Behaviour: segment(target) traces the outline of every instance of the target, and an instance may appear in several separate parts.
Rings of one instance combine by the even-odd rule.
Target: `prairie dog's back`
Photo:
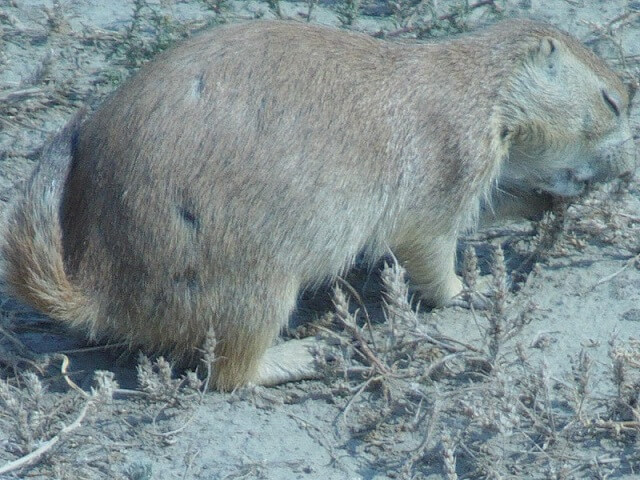
[[[378,98],[394,64],[383,43],[363,35],[327,37],[323,29],[276,22],[261,22],[247,26],[234,26],[208,31],[153,61],[105,103],[83,127],[66,187],[62,208],[65,260],[74,275],[100,279],[119,298],[147,283],[145,279],[177,276],[195,281],[189,272],[174,273],[173,265],[194,265],[199,281],[219,277],[220,271],[233,272],[239,264],[260,257],[275,258],[279,269],[300,271],[301,282],[334,274],[361,250],[387,209],[388,198],[370,186],[397,183],[395,170],[370,168],[371,159],[393,155],[384,153],[391,142],[391,129],[383,119],[389,115]],[[362,220],[357,227],[334,222],[335,212],[347,209]],[[122,285],[113,285],[107,278],[124,278]],[[210,261],[215,257],[216,271],[206,271]],[[123,221],[108,221],[115,210]],[[356,205],[351,201],[353,195],[367,200]],[[298,238],[307,238],[305,248],[301,250]],[[147,299],[153,292],[141,292],[140,296]],[[287,259],[276,252],[289,251]],[[310,258],[308,251],[321,253]]]

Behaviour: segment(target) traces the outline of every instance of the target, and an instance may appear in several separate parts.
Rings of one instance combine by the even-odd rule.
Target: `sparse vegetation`
[[[212,478],[212,470],[222,478],[274,477],[279,464],[251,456],[250,440],[265,436],[266,418],[282,410],[314,439],[313,447],[327,452],[321,462],[298,465],[283,454],[285,468],[320,479],[324,463],[350,474],[365,470],[381,477],[414,479],[537,478],[621,478],[640,469],[637,441],[640,430],[640,338],[611,332],[610,338],[565,339],[558,333],[572,311],[562,299],[546,302],[540,292],[567,291],[571,282],[582,282],[574,293],[582,303],[593,296],[609,306],[635,298],[639,283],[640,221],[637,179],[597,188],[570,204],[559,204],[538,223],[491,229],[468,237],[461,270],[467,288],[460,300],[468,307],[426,311],[413,296],[402,268],[387,257],[373,298],[366,298],[361,287],[338,281],[332,295],[334,303],[320,320],[297,331],[319,331],[329,345],[329,355],[318,355],[319,367],[326,371],[326,380],[272,389],[247,389],[227,395],[206,391],[216,338],[212,331],[204,346],[198,372],[182,372],[163,358],[112,359],[108,367],[137,378],[120,388],[113,374],[91,366],[96,349],[65,352],[72,360],[69,370],[56,368],[58,357],[34,352],[36,346],[69,335],[4,298],[0,320],[0,476],[11,478],[112,479],[150,479],[163,470],[155,464],[166,460],[178,473],[166,478]],[[390,38],[421,39],[458,33],[503,16],[530,13],[533,3],[514,0],[476,1],[392,0],[376,2],[338,0],[330,7],[315,0],[285,4],[284,0],[239,3],[231,0],[179,2],[128,1],[129,13],[99,26],[90,16],[78,20],[78,7],[56,2],[43,4],[40,16],[25,12],[19,1],[0,6],[0,61],[7,72],[0,85],[0,198],[11,199],[16,183],[26,177],[48,132],[55,130],[80,104],[96,102],[152,56],[194,31],[212,23],[267,16],[285,18],[291,12],[306,21],[328,22]],[[621,70],[630,84],[638,86],[640,55],[629,34],[640,30],[637,2],[619,2],[620,8],[607,7],[598,23],[586,19],[566,26]],[[630,307],[613,319],[594,309],[592,317],[580,319],[585,326],[605,321],[617,327],[640,321],[639,309]],[[215,422],[230,425],[212,439],[202,411],[215,415]],[[240,452],[214,449],[249,431]],[[572,8],[579,19],[588,2],[557,2]],[[633,113],[636,143],[640,126],[636,99]],[[241,414],[256,414],[250,425],[236,423]],[[559,341],[564,354],[553,353]],[[345,463],[345,456],[361,463]]]
[[[266,0],[268,4],[269,8],[272,12],[277,18],[282,18],[283,16],[280,6],[280,0]]]
[[[319,0],[307,0],[307,11],[305,15],[307,22],[311,22],[313,10],[316,5],[317,5],[318,1]]]
[[[343,26],[347,27],[353,25],[357,18],[359,14],[360,0],[341,0],[336,4],[335,8],[338,19]]]
[[[126,61],[128,67],[133,68],[138,67],[159,52],[165,49],[179,39],[186,36],[187,30],[185,26],[174,22],[171,17],[154,5],[145,0],[134,0],[134,7],[132,21],[125,31],[123,41],[116,47],[116,56],[122,56]]]
[[[396,264],[386,265],[382,273],[385,324],[373,329],[373,337],[365,333],[366,315],[362,306],[354,310],[342,288],[335,288],[336,327],[331,334],[341,337],[342,359],[335,364],[336,376],[350,380],[334,388],[334,398],[343,397],[342,421],[352,434],[371,444],[381,468],[393,470],[394,465],[402,465],[402,478],[425,478],[441,470],[449,478],[508,478],[518,474],[528,478],[571,478],[579,472],[604,473],[618,469],[635,469],[640,462],[640,455],[627,456],[624,452],[634,443],[640,427],[638,401],[640,390],[638,339],[620,343],[615,337],[609,341],[611,362],[596,375],[610,375],[612,388],[603,393],[594,390],[595,364],[585,348],[572,360],[562,378],[553,377],[545,361],[534,361],[519,340],[519,333],[538,315],[535,306],[510,303],[502,251],[498,246],[494,251],[489,309],[476,314],[480,335],[470,345],[440,334],[436,324],[426,323],[424,316],[411,301],[403,270]],[[614,442],[606,461],[602,458],[595,464],[587,452],[594,435]],[[467,252],[467,263],[473,265],[475,256]],[[413,448],[407,449],[408,436],[415,442]],[[538,344],[532,348],[546,348]]]
[[[485,15],[490,15],[496,19],[500,17],[503,11],[501,0],[481,0],[474,2],[467,0],[458,0],[441,4],[428,0],[415,1],[409,0],[388,0],[388,5],[392,13],[392,18],[397,30],[386,33],[390,36],[395,36],[409,34],[419,39],[435,37],[460,33],[468,30],[472,15],[480,11]]]
[[[229,9],[229,0],[202,0],[205,5],[212,10],[217,14],[221,14],[225,12]]]

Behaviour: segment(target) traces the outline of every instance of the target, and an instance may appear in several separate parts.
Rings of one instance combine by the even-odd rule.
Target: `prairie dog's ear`
[[[539,42],[536,46],[532,48],[532,55],[536,61],[542,63],[549,62],[555,55],[558,49],[558,41],[552,37],[546,36],[541,38]]]
[[[546,35],[545,37],[541,38],[538,44],[534,49],[533,54],[534,61],[539,65],[549,70],[549,73],[555,73],[554,65],[556,64],[557,52],[559,48],[559,41]]]
[[[552,55],[557,49],[557,41],[551,37],[545,37],[540,40],[539,51],[540,55],[544,57],[548,57]]]

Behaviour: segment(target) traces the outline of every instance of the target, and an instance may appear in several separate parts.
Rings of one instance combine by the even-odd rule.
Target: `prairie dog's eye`
[[[609,94],[603,89],[601,91],[603,99],[608,106],[614,113],[616,116],[620,116],[620,109],[614,97]]]

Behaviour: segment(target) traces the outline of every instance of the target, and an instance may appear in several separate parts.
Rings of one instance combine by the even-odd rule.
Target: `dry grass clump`
[[[360,0],[343,0],[336,3],[335,9],[338,19],[343,26],[347,27],[352,25],[358,16],[361,2]]]
[[[155,55],[167,48],[178,40],[187,36],[188,26],[174,21],[171,16],[166,14],[160,7],[145,0],[134,0],[134,7],[132,20],[123,35],[123,40],[115,45],[114,54],[124,59],[127,67],[131,69],[139,67]]]
[[[365,444],[364,450],[376,457],[376,466],[396,478],[420,478],[439,473],[448,478],[572,478],[580,472],[631,471],[640,464],[640,454],[628,454],[639,432],[640,361],[638,340],[611,343],[611,364],[594,372],[594,362],[585,350],[570,362],[563,378],[553,377],[545,359],[533,360],[527,348],[518,342],[518,333],[535,318],[537,309],[533,304],[518,305],[511,294],[502,248],[494,248],[486,310],[460,310],[478,330],[477,338],[466,343],[440,334],[433,320],[439,312],[424,313],[412,297],[402,268],[395,262],[385,264],[381,277],[384,289],[383,309],[386,322],[371,328],[366,310],[356,295],[359,308],[353,308],[344,288],[335,287],[335,329],[327,333],[331,338],[338,337],[342,348],[340,359],[333,367],[343,382],[332,383],[334,396],[344,398],[339,425]],[[465,254],[465,279],[479,281],[476,256],[471,248]],[[594,388],[593,381],[608,375],[611,381],[606,389]],[[470,287],[463,295],[469,300],[476,294]],[[594,441],[607,443],[607,448],[595,447]],[[529,348],[545,348],[541,342]]]
[[[604,186],[593,190],[589,194],[573,203],[567,210],[567,230],[576,247],[584,247],[587,242],[602,244],[626,251],[633,254],[640,252],[640,244],[638,240],[640,236],[640,216],[636,214],[634,206],[638,193],[637,188],[626,182],[620,182],[611,186]]]
[[[217,14],[222,14],[228,11],[230,7],[229,0],[201,0],[205,6],[213,11]]]
[[[188,371],[176,375],[171,364],[162,357],[151,359],[140,353],[137,368],[137,390],[119,388],[112,372],[95,371],[93,375],[94,386],[87,391],[80,388],[72,378],[78,378],[82,372],[72,371],[73,366],[66,354],[38,355],[31,352],[17,339],[0,327],[0,333],[9,335],[0,347],[0,362],[4,363],[5,380],[0,380],[0,440],[3,446],[0,452],[0,477],[11,472],[36,478],[85,479],[103,478],[132,479],[151,478],[143,474],[150,468],[149,464],[133,464],[127,469],[121,470],[123,452],[118,445],[125,444],[144,450],[147,445],[171,445],[175,439],[193,420],[195,407],[201,404],[207,378],[201,379],[196,372]],[[207,366],[202,377],[210,375],[209,363],[214,361],[215,337],[211,331],[200,353]],[[24,327],[35,331],[42,326]],[[61,361],[60,369],[53,368]],[[12,370],[16,376],[9,377]]]
[[[6,438],[4,442],[4,451],[10,459],[0,467],[0,475],[34,466],[49,456],[57,454],[56,449],[86,423],[90,423],[93,415],[110,403],[117,385],[111,372],[97,371],[95,375],[95,385],[88,394],[80,395],[74,391],[64,395],[55,395],[47,394],[47,389],[38,376],[31,372],[25,372],[19,376],[17,384],[13,385],[7,380],[0,381],[0,424]]]
[[[137,371],[138,384],[140,391],[144,393],[146,399],[155,402],[163,402],[170,406],[179,406],[192,395],[201,391],[205,382],[202,381],[194,371],[187,371],[184,375],[178,378],[174,377],[173,367],[162,355],[153,361],[141,353],[138,360]]]
[[[629,54],[622,39],[624,30],[633,29],[640,16],[640,9],[637,4],[635,5],[630,4],[623,13],[603,23],[597,22],[583,22],[591,28],[591,36],[601,42],[606,43],[612,47],[615,55],[613,59],[617,64],[622,74],[631,87],[637,90],[640,85],[638,63],[640,62],[640,58],[637,54],[633,55]]]
[[[497,19],[501,16],[504,10],[504,1],[498,0],[479,0],[474,2],[467,0],[458,0],[451,2],[413,1],[400,0],[389,0],[387,4],[390,10],[392,20],[396,29],[383,35],[392,37],[409,34],[419,39],[429,38],[459,33],[469,30],[472,24],[471,17],[478,14]]]
[[[87,392],[79,388],[68,376],[67,364],[63,363],[62,376],[72,388],[65,393],[48,391],[47,384],[52,382],[51,373],[41,376],[29,371],[22,372],[14,381],[0,380],[0,429],[2,433],[3,453],[0,457],[0,475],[14,472],[36,478],[87,479],[102,478],[135,479],[150,478],[151,464],[137,462],[122,471],[113,460],[122,459],[122,453],[118,445],[132,440],[142,450],[149,445],[165,446],[173,444],[177,436],[193,422],[195,414],[194,408],[201,403],[205,383],[191,370],[176,378],[172,367],[162,356],[152,360],[140,354],[138,368],[138,390],[120,389],[112,372],[98,371],[94,372],[94,386]]]
[[[610,351],[612,382],[616,391],[615,403],[608,404],[607,419],[605,420],[599,418],[595,420],[595,427],[600,428],[612,428],[617,435],[628,433],[636,435],[640,429],[640,339],[631,339],[626,342],[619,342],[615,337],[610,342]]]
[[[111,89],[132,71],[161,51],[192,32],[212,23],[224,21],[222,14],[226,11],[226,0],[209,2],[203,1],[210,10],[203,18],[192,21],[179,21],[174,18],[171,2],[151,2],[147,0],[134,0],[131,21],[123,31],[108,31],[88,25],[77,31],[72,27],[62,2],[54,1],[50,7],[42,7],[42,21],[34,28],[27,28],[9,12],[0,11],[0,22],[6,26],[0,39],[0,46],[6,42],[18,44],[29,43],[36,45],[44,43],[46,48],[34,47],[33,53],[39,60],[34,63],[30,57],[28,61],[30,72],[24,76],[18,85],[5,86],[0,92],[0,122],[6,126],[38,131],[42,126],[34,121],[34,116],[54,107],[67,111],[80,106],[93,96],[97,85],[106,85]],[[107,65],[96,70],[95,65],[96,59],[101,59]],[[31,152],[32,157],[38,152]]]
[[[211,376],[212,369],[216,361],[215,350],[217,341],[213,329],[210,329],[198,353],[200,356],[204,374],[200,376],[197,371],[189,370],[183,372],[181,376],[176,378],[173,365],[161,355],[153,360],[140,352],[138,359],[138,364],[136,368],[139,391],[144,394],[142,398],[147,402],[163,403],[162,410],[172,407],[186,407],[201,399],[203,394],[207,391]]]

